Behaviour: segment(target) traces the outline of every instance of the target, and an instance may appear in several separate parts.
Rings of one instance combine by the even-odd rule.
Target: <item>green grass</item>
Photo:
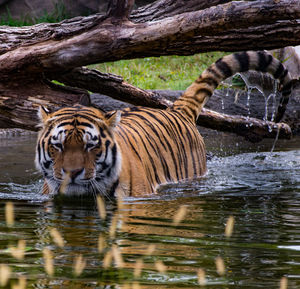
[[[19,19],[14,19],[11,15],[10,11],[7,8],[7,14],[2,16],[0,19],[0,26],[4,25],[17,27],[33,25],[39,23],[56,23],[62,21],[62,20],[70,18],[70,15],[62,2],[57,2],[59,3],[55,3],[54,10],[54,11],[50,13],[50,14],[45,11],[44,15],[38,18],[33,18],[28,16],[24,16]]]
[[[111,62],[89,66],[95,68],[105,73],[111,73],[120,75],[129,83],[137,87],[144,89],[161,89],[184,90],[195,80],[202,71],[219,58],[225,55],[225,53],[219,52],[215,52],[211,53],[204,53],[191,56],[170,56],[154,57],[141,59],[127,60],[123,60],[115,62]]]

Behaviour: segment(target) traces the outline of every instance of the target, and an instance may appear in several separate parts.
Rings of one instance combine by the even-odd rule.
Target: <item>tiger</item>
[[[40,106],[38,114],[41,128],[37,139],[35,163],[38,170],[42,173],[44,178],[43,193],[55,195],[59,193],[64,186],[63,191],[67,196],[98,195],[109,197],[126,196],[138,197],[157,193],[160,185],[168,183],[174,183],[191,180],[205,175],[207,171],[206,162],[206,151],[204,141],[197,128],[196,121],[201,110],[221,81],[239,72],[254,70],[271,74],[279,83],[282,94],[277,111],[276,122],[280,121],[284,113],[292,89],[290,72],[281,63],[270,54],[264,51],[249,51],[235,53],[224,56],[207,68],[185,91],[170,107],[163,109],[158,109],[137,106],[109,112],[105,112],[92,106],[88,107],[77,104],[70,107],[64,107],[52,112],[46,107]]]

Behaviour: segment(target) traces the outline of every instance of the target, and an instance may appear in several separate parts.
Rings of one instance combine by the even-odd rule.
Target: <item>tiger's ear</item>
[[[46,107],[42,106],[40,106],[38,112],[38,116],[41,121],[41,122],[46,123],[47,119],[48,120],[51,113],[50,112]]]
[[[121,118],[121,112],[118,110],[115,111],[106,113],[105,116],[107,124],[109,128],[114,129],[117,125],[119,122]]]

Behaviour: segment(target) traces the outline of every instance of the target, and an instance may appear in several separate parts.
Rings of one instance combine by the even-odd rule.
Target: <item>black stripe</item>
[[[63,122],[58,125],[57,128],[59,128],[63,126],[70,125],[74,126],[74,122],[73,121],[71,122]]]
[[[91,123],[83,122],[79,122],[77,119],[77,126],[83,126],[91,128],[93,128],[93,125],[89,124]]]
[[[266,72],[267,71],[268,67],[269,66],[273,59],[273,57],[272,56],[261,51],[258,51],[257,53],[259,57],[259,61],[257,70],[262,72]]]
[[[174,114],[178,115],[178,118],[180,122],[184,127],[186,130],[187,132],[188,130],[188,126],[183,120],[182,122],[182,117],[179,113],[179,116],[177,111],[174,111]],[[197,166],[196,162],[194,158],[194,154],[192,153],[191,152],[192,161],[193,165],[194,175],[198,175],[197,170]],[[192,141],[193,139],[190,134],[187,134],[187,137],[190,144],[192,144]],[[174,118],[177,125],[180,126],[178,121],[176,117]],[[200,162],[200,159],[197,161]],[[198,157],[198,154],[197,155]]]
[[[61,115],[56,117],[54,121],[55,125],[56,124],[63,121],[68,122],[74,126],[77,125],[81,125],[85,126],[85,125],[91,128],[92,128],[92,125],[90,123],[83,121],[79,121],[78,117],[79,118],[85,119],[85,120],[95,124],[96,122],[95,118],[86,115],[74,114],[66,115],[68,114],[63,114]],[[60,126],[59,127],[63,125],[63,123],[62,123],[58,125]]]
[[[192,98],[188,98],[184,97],[183,99],[182,97],[182,101],[184,101],[190,104],[185,104],[184,108],[190,110],[193,116],[193,120],[197,120],[196,119],[198,115],[197,114],[198,107],[200,104],[196,99]]]
[[[105,143],[105,153],[104,162],[106,160],[108,153],[108,147],[109,147],[111,143],[110,140],[106,140]]]
[[[46,153],[46,143],[44,138],[42,141],[42,151],[44,160],[47,160]],[[49,149],[50,139],[51,138],[48,138],[47,143]]]
[[[143,120],[155,133],[160,143],[163,147],[165,150],[171,152],[172,160],[176,159],[174,154],[173,149],[168,140],[171,136],[168,130],[166,130],[166,124],[159,119],[158,119],[156,115],[152,113],[152,109],[145,109],[138,111],[149,115],[154,121],[150,121],[150,117],[149,119],[147,119],[139,113],[137,114],[133,113],[129,116],[133,116]],[[157,149],[156,152],[157,154],[158,152],[158,156],[161,161],[164,160],[164,163],[162,163],[164,172],[167,177],[171,180],[171,176],[170,175],[168,166],[165,163],[164,157],[161,150]],[[146,136],[148,133],[134,118],[129,118],[129,119],[132,123],[133,121],[143,130]],[[176,169],[177,180],[178,178],[177,172],[178,170],[177,165],[175,161],[174,165]],[[157,127],[155,128],[154,129],[155,121],[158,123]],[[163,128],[165,131],[164,133],[162,130]],[[159,129],[160,133],[156,130]],[[130,123],[129,123],[125,125],[130,125]],[[166,135],[167,133],[168,137],[167,139]],[[153,143],[155,143],[154,139],[153,141],[152,139]]]
[[[182,134],[182,132],[178,130],[174,123],[175,122],[170,119],[171,114],[164,111],[160,111],[160,113],[166,120],[169,125],[170,130],[172,133],[172,140],[176,143],[177,149],[177,150],[179,153],[178,155],[177,153],[179,168],[179,172],[181,176],[181,180],[183,177],[183,173],[181,164],[184,163],[184,159],[181,152],[182,152],[182,144],[179,144],[177,141],[178,139],[179,141]],[[174,160],[175,165],[176,164],[176,160]],[[178,170],[177,168],[176,170]]]
[[[181,106],[177,106],[177,109],[180,108],[180,110],[194,122],[195,122],[196,118],[196,114],[194,110],[191,110],[188,106],[182,105]]]
[[[207,71],[214,75],[216,78],[222,78],[222,75],[221,75],[211,66],[207,68]]]
[[[182,100],[191,104],[192,106],[196,107],[200,104],[199,103],[195,98],[188,97],[184,97],[183,99],[182,97]],[[197,89],[196,94],[198,91]]]
[[[119,179],[117,179],[112,185],[109,192],[109,196],[113,196],[117,187],[118,187],[119,183]]]
[[[279,63],[278,67],[277,68],[275,73],[274,74],[274,78],[277,79],[281,76],[285,68],[284,67],[282,64],[283,63]]]
[[[153,122],[150,122],[149,119],[145,118],[143,115],[139,114],[131,114],[135,116],[133,117],[137,117],[144,121],[151,129],[157,137],[159,139],[160,143],[163,147],[166,151],[167,150],[165,144],[161,141],[160,137],[161,137],[159,133],[155,127]],[[152,114],[151,116],[154,118],[154,117]]]
[[[239,62],[240,68],[240,72],[248,71],[249,69],[249,56],[247,52],[243,52],[241,53],[237,53],[233,54],[234,58]]]
[[[114,144],[111,150],[112,152],[112,166],[114,167],[116,163],[117,155],[117,147],[115,143]]]
[[[215,88],[219,85],[218,81],[215,79],[211,77],[208,77],[202,78],[201,77],[199,78],[194,82],[199,83],[206,83],[210,86],[213,86]]]
[[[44,167],[47,169],[49,169],[50,165],[52,162],[53,161],[45,161],[47,162],[43,162]]]
[[[177,142],[178,138],[180,141],[181,134],[182,136],[181,132],[177,131],[176,132],[176,127],[174,126],[174,122],[171,121],[169,117],[170,115],[171,114],[164,112],[166,111],[158,111],[162,117],[164,117],[169,125],[164,127],[167,129],[169,128],[171,135],[172,140],[176,143],[178,153],[179,152],[181,151],[182,145]],[[181,176],[180,179],[183,179],[183,173],[181,163],[185,162],[184,161],[182,158],[182,156],[180,153],[177,155],[178,159],[178,168],[177,166],[176,159],[173,153],[172,159],[173,158],[173,163],[176,164],[176,170],[180,175]],[[176,172],[177,177],[178,179],[178,175]],[[178,170],[179,167],[179,172]]]
[[[52,123],[48,128],[48,129],[42,138],[42,139],[46,139],[52,130],[54,125]]]
[[[232,75],[232,71],[228,64],[224,61],[223,62],[223,58],[220,59],[215,62],[216,66],[222,73],[225,77],[226,78],[227,78]]]
[[[106,138],[106,134],[104,133],[104,129],[103,128],[99,126],[100,127],[98,127],[100,132],[100,136],[103,138]]]
[[[183,135],[183,129],[181,125],[182,124],[185,128],[186,133],[189,134],[187,127],[181,117],[178,117],[178,115],[173,113],[168,115],[171,117],[172,117],[174,125],[178,133],[178,138],[181,143],[177,144],[179,145],[179,149],[182,156],[183,162],[183,167],[185,171],[185,178],[188,178],[189,175],[188,170],[188,160],[186,152],[187,152],[187,148],[183,146],[183,140],[185,139],[186,135],[187,134]]]
[[[179,179],[178,170],[178,166],[176,160],[175,154],[171,145],[169,141],[169,139],[164,137],[166,143],[168,147],[168,151],[170,152],[171,156],[175,169],[176,177],[178,181]],[[147,113],[150,115],[157,121],[161,124],[161,129],[162,128],[165,130],[168,135],[169,138],[173,139],[174,137],[174,133],[171,132],[166,125],[167,124],[159,119],[149,111],[146,111],[146,113]],[[162,111],[157,111],[161,114]],[[166,134],[162,133],[163,136]],[[163,131],[160,129],[161,133]],[[180,167],[180,162],[179,165]],[[172,128],[172,125],[171,126]]]
[[[133,145],[131,141],[130,142],[128,138],[128,134],[125,130],[124,132],[124,127],[121,127],[120,125],[118,133],[122,138],[132,149],[141,162],[142,162],[142,160],[140,156],[137,151]],[[135,141],[136,142],[135,138],[132,134],[132,137]]]
[[[192,147],[195,142],[194,141],[196,138],[198,141],[198,137],[200,137],[195,135],[195,134],[199,134],[197,129],[195,133],[188,124],[180,119],[181,123],[184,127],[187,132],[185,137],[187,137],[188,141],[188,145],[189,143],[190,147],[192,151]],[[198,162],[196,162],[194,155],[194,153],[189,154],[191,155],[193,167],[194,175],[199,175],[197,169],[199,161],[200,163],[200,158],[198,158]],[[199,155],[197,154],[196,154],[197,156]],[[193,137],[192,135],[193,132]],[[198,150],[198,147],[197,148]]]
[[[280,82],[281,81],[285,78],[288,73],[288,70],[286,69],[284,69],[283,73],[279,78]]]
[[[90,117],[94,118],[98,118],[96,114],[92,111],[88,109],[78,109],[70,108],[66,108],[61,110],[60,110],[55,113],[55,117],[59,116],[68,115],[80,116],[85,114],[89,116]]]
[[[38,156],[38,161],[40,164],[41,158],[41,154],[40,141],[37,146]]]
[[[208,96],[209,98],[212,94],[211,90],[210,90],[206,88],[201,88],[197,90],[197,94],[202,93]],[[198,103],[200,102],[198,101],[197,101]]]
[[[154,160],[153,159],[150,152],[149,153],[148,148],[145,142],[143,137],[140,133],[136,128],[132,126],[134,124],[138,126],[139,126],[140,129],[144,131],[144,136],[145,138],[152,148],[155,153],[156,151],[156,150],[153,146],[152,142],[149,139],[150,135],[149,133],[148,135],[143,126],[142,126],[137,122],[133,123],[132,124],[127,126],[134,131],[138,136],[146,152],[148,152],[148,157],[152,166],[153,171],[155,180],[159,185],[161,182],[161,181],[157,173],[157,172]]]
[[[169,145],[169,152],[171,147],[169,144],[168,139],[167,139],[159,126],[155,127],[155,122],[151,122],[146,118],[140,114],[135,114],[135,117],[137,117],[143,120],[150,128],[154,133],[158,140],[160,145],[164,148],[165,152],[167,149],[166,144]],[[170,174],[169,168],[166,162],[164,157],[163,152],[154,139],[148,142],[153,142],[156,146],[156,148],[153,147],[155,153],[156,152],[157,153],[160,160],[162,164],[163,170],[165,175],[169,181],[172,180]],[[143,109],[143,113],[150,115],[153,119],[158,120],[155,115],[148,111],[144,110]],[[163,123],[161,121],[160,126],[164,127]],[[160,131],[160,134],[157,130],[157,127]],[[162,137],[165,142],[165,144],[162,140]]]
[[[282,95],[285,96],[289,95],[291,92],[292,86],[292,82],[290,82],[286,84],[282,89]]]

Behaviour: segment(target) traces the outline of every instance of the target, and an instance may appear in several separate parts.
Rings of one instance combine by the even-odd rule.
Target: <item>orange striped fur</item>
[[[291,89],[290,75],[280,62],[265,52],[255,52],[251,51],[229,55],[219,60],[203,72],[200,76],[170,108],[164,110],[141,107],[128,108],[123,110],[106,114],[95,108],[76,105],[72,107],[63,108],[55,112],[50,112],[44,107],[40,107],[41,130],[38,138],[36,150],[36,166],[43,173],[45,180],[43,192],[54,194],[60,191],[69,195],[99,194],[110,196],[121,194],[127,196],[139,196],[155,193],[158,186],[165,183],[189,180],[202,176],[206,171],[206,155],[204,142],[195,125],[197,117],[207,100],[221,81],[237,72],[245,71],[252,69],[272,74],[278,80],[282,90],[282,96],[276,118],[279,122],[284,112]]]

